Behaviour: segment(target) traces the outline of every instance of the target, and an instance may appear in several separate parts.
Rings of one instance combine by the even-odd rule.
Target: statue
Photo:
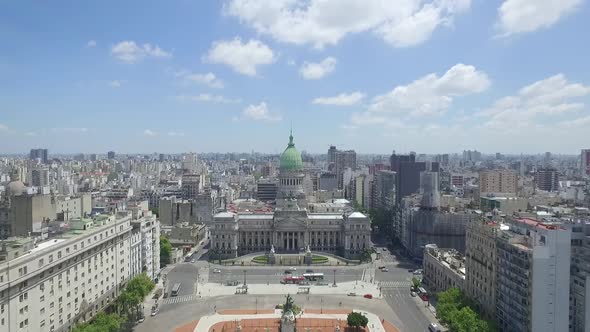
[[[289,295],[287,295],[286,302],[283,307],[283,313],[281,318],[281,322],[280,331],[283,332],[295,332],[295,320],[294,305],[292,297]]]
[[[311,245],[307,244],[306,253],[311,253],[310,246]]]
[[[275,256],[275,252],[274,243],[271,247],[269,254],[267,256],[267,263],[271,265],[274,265],[276,261]]]
[[[274,245],[275,244],[271,245],[270,253],[273,254],[275,254],[275,250]]]

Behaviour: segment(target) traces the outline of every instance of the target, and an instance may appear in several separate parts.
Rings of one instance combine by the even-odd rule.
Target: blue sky
[[[26,152],[33,147],[46,147],[55,152],[120,152],[245,151],[280,152],[285,147],[291,123],[298,148],[312,152],[325,152],[330,144],[362,153],[389,153],[393,150],[432,153],[455,152],[474,148],[484,152],[524,153],[531,152],[577,153],[590,144],[590,48],[584,31],[590,31],[590,6],[586,0],[506,0],[502,1],[464,0],[207,0],[140,1],[0,1],[0,153]]]

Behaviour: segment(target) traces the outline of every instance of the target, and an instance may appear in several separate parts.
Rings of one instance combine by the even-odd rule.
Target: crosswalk
[[[165,299],[163,299],[161,303],[162,305],[167,304],[171,304],[182,303],[192,301],[197,299],[199,297],[195,294],[190,294],[192,295],[177,296],[173,297],[169,297]]]
[[[385,288],[408,288],[413,284],[409,281],[381,281],[380,283],[379,281],[379,286]]]

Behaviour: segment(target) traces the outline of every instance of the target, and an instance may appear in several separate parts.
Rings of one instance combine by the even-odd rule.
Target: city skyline
[[[290,1],[279,2],[231,0],[217,2],[181,3],[141,7],[138,2],[119,4],[71,4],[64,8],[29,2],[3,3],[0,18],[0,86],[0,152],[24,154],[37,145],[56,153],[98,152],[112,150],[122,153],[169,152],[259,151],[280,154],[292,122],[298,149],[321,154],[331,145],[366,153],[389,154],[391,150],[432,154],[476,149],[486,153],[500,152],[510,154],[551,152],[577,155],[588,138],[590,82],[588,59],[590,47],[579,41],[575,32],[588,30],[589,3],[579,0],[564,1],[557,5],[509,0],[493,4],[468,1],[405,1],[395,8],[376,0],[357,2],[310,1],[298,7]],[[527,5],[535,9],[533,15],[522,11]],[[297,23],[298,29],[284,28]]]

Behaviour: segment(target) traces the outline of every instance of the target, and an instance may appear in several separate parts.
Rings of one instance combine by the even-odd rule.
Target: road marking
[[[381,281],[380,283],[379,281],[379,286],[385,288],[407,288],[411,286],[413,284],[409,281]]]
[[[191,294],[191,295],[178,296],[174,297],[170,297],[162,300],[161,305],[169,304],[173,304],[186,302],[195,300],[199,297],[195,294]]]

